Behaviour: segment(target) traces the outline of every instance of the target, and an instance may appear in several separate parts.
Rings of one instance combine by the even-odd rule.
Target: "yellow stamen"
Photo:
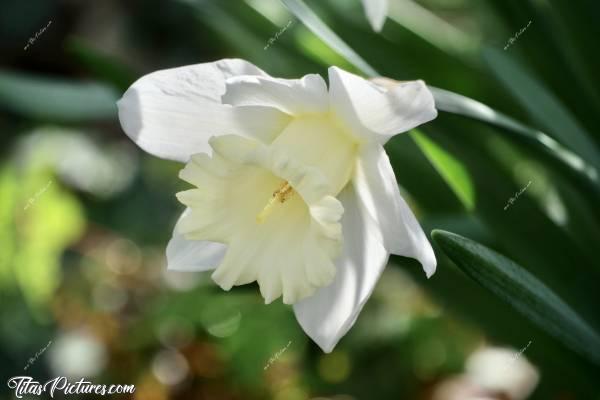
[[[269,200],[266,205],[261,212],[257,215],[256,219],[258,223],[263,223],[266,219],[272,212],[275,205],[278,201],[283,204],[287,199],[295,193],[293,187],[286,181],[284,181],[277,190],[273,192],[272,196]]]

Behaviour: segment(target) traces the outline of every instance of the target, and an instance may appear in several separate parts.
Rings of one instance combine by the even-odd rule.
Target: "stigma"
[[[256,221],[260,224],[264,223],[265,221],[272,212],[275,206],[278,202],[282,204],[286,202],[290,197],[294,195],[295,191],[289,182],[283,181],[279,188],[273,192],[271,197],[265,206],[262,210],[256,217]]]

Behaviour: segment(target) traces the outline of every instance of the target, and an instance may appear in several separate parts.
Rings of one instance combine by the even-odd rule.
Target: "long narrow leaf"
[[[281,0],[294,15],[306,25],[316,36],[320,38],[334,50],[344,57],[365,74],[371,77],[378,76],[378,73],[362,58],[326,25],[302,0]]]
[[[120,96],[111,87],[96,83],[84,83],[53,79],[5,71],[0,71],[0,107],[20,115],[47,120],[60,121],[78,121],[117,118],[116,102]]]
[[[415,129],[411,132],[411,136],[423,152],[429,161],[443,178],[467,210],[472,210],[475,206],[475,195],[472,181],[466,169],[461,162],[421,132]]]
[[[457,28],[416,2],[412,1],[392,1],[389,5],[389,18],[422,38],[430,44],[447,53],[458,57],[463,60],[470,62],[477,61],[480,38],[469,35]]]
[[[590,165],[580,157],[544,133],[529,127],[507,116],[476,100],[442,89],[428,86],[435,98],[436,106],[439,110],[464,116],[482,121],[503,128],[514,137],[543,151],[561,165],[568,169],[590,189],[594,191],[596,195],[600,195],[600,185],[597,169]]]
[[[593,362],[600,365],[600,337],[581,317],[550,289],[523,268],[507,258],[476,242],[453,233],[439,230],[434,230],[432,234],[433,239],[462,271],[481,285],[509,304],[543,330],[557,339],[569,348],[587,358]]]
[[[489,67],[500,81],[529,113],[536,123],[564,144],[598,167],[600,163],[600,154],[594,142],[569,111],[556,97],[539,82],[528,74],[517,62],[500,51],[489,48],[482,53]]]

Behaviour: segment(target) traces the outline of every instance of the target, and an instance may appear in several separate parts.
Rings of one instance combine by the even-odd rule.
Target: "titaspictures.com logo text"
[[[56,393],[61,393],[66,396],[70,395],[93,394],[103,396],[117,394],[131,394],[135,392],[135,385],[127,385],[113,384],[109,385],[101,384],[95,384],[82,378],[78,381],[74,382],[69,382],[67,378],[63,376],[54,378],[42,384],[29,376],[17,376],[9,379],[7,383],[9,388],[14,390],[16,398],[23,398],[24,395],[35,395],[39,396],[46,393],[53,399]]]

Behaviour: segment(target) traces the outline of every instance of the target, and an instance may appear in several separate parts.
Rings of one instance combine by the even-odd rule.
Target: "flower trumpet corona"
[[[432,248],[413,214],[400,195],[395,176],[383,146],[395,134],[409,130],[436,117],[433,97],[422,81],[404,82],[385,88],[335,67],[329,68],[329,87],[320,75],[308,75],[296,80],[274,78],[244,60],[227,59],[215,62],[158,71],[142,77],[129,88],[118,104],[120,122],[127,135],[143,149],[156,156],[187,163],[179,175],[194,188],[177,194],[177,199],[187,207],[176,225],[173,236],[167,247],[168,269],[184,271],[214,271],[211,278],[224,289],[256,281],[267,304],[282,296],[284,304],[292,304],[301,327],[324,351],[329,352],[353,324],[372,291],[391,253],[414,258],[420,261],[428,277],[435,272],[436,261]]]

